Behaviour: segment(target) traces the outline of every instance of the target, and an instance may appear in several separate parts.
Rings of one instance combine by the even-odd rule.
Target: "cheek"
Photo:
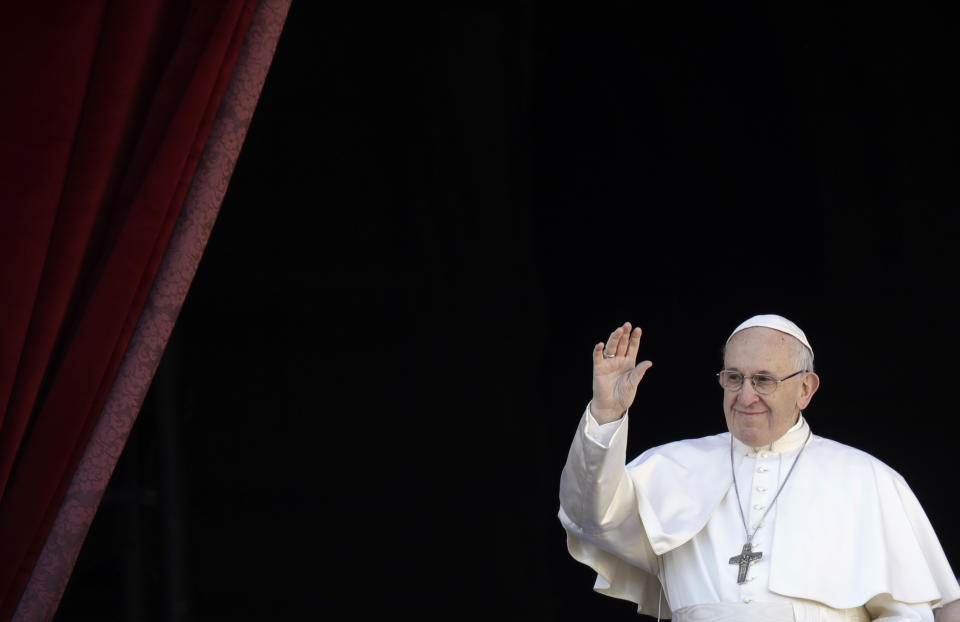
[[[770,404],[771,411],[782,416],[788,416],[793,410],[794,401],[789,398],[785,399],[782,399]]]
[[[795,407],[799,404],[800,398],[799,393],[795,393],[791,392],[790,394],[784,396],[778,403],[779,408],[786,411],[793,411]]]

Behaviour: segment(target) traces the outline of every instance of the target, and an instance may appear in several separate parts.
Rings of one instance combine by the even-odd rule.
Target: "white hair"
[[[795,360],[797,368],[810,372],[814,372],[814,357],[812,351],[805,345],[797,341],[799,348]]]

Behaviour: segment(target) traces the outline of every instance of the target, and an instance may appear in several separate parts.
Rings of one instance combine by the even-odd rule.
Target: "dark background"
[[[549,620],[636,619],[632,604],[592,594],[593,572],[568,556],[557,514],[557,482],[570,439],[590,395],[590,348],[626,319],[644,327],[641,357],[654,360],[632,412],[631,452],[674,439],[724,431],[716,373],[722,341],[740,321],[756,313],[783,313],[802,326],[814,345],[822,386],[807,415],[816,433],[868,450],[904,474],[923,504],[955,568],[960,564],[960,542],[952,509],[956,504],[956,230],[948,218],[956,201],[956,20],[917,2],[891,10],[791,3],[758,8],[624,1],[561,6],[539,2],[425,4],[317,3],[295,1],[215,230],[153,387],[113,479],[63,600],[57,620],[202,620],[492,616]]]

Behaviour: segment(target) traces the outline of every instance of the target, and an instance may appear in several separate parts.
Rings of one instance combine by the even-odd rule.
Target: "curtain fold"
[[[0,334],[0,621],[12,618],[116,376],[163,257],[256,7],[256,0],[143,0],[136,3],[104,0],[78,3],[63,0],[19,4],[10,8],[0,26],[0,64],[5,90],[0,112]]]
[[[27,396],[35,395],[58,330],[48,327],[47,316],[62,317],[71,292],[69,285],[51,294],[46,284],[61,272],[69,271],[71,258],[79,265],[75,245],[60,244],[57,249],[67,267],[54,266],[58,258],[47,258],[56,230],[60,199],[65,185],[97,43],[105,2],[65,11],[59,20],[47,24],[43,11],[20,5],[15,7],[0,37],[0,59],[6,92],[0,100],[0,196],[3,201],[3,221],[0,225],[0,300],[0,391],[0,499],[7,482],[29,415],[23,404]],[[68,207],[62,211],[64,220],[76,217]],[[64,79],[51,82],[49,75],[62,75]],[[27,32],[42,33],[30,41]]]

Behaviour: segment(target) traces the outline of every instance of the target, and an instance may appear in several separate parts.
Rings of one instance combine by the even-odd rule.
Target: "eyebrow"
[[[753,374],[761,374],[765,375],[776,376],[776,374],[771,371],[765,370],[759,370]],[[727,370],[743,373],[739,368],[735,367],[728,367]]]

